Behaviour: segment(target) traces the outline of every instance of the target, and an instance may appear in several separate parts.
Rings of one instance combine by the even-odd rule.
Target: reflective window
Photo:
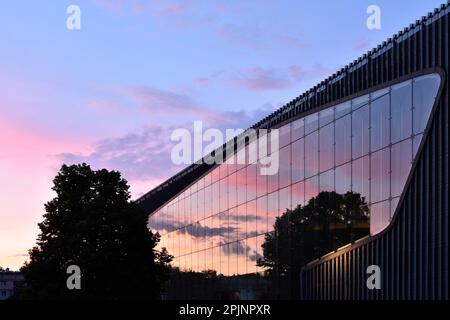
[[[345,115],[349,114],[351,111],[351,101],[347,101],[336,106],[335,109],[335,118],[338,119]]]
[[[335,158],[336,166],[350,161],[351,157],[351,115],[347,115],[335,121]]]
[[[314,113],[304,118],[305,124],[305,135],[314,131],[318,129],[318,113]]]
[[[318,162],[319,158],[318,147],[318,130],[305,137],[305,177],[309,177],[318,174]]]
[[[335,153],[334,148],[334,124],[332,123],[322,127],[319,131],[319,167],[320,171],[326,171],[334,166],[334,157]]]
[[[425,128],[429,118],[433,104],[437,95],[440,82],[440,77],[435,74],[419,77],[413,80],[413,133],[416,134],[423,132]]]
[[[369,175],[370,171],[369,158],[370,157],[366,156],[352,162],[352,191],[360,195],[364,198],[367,203],[369,202]]]
[[[257,196],[259,197],[267,194],[267,175],[265,175],[261,174],[261,171],[262,167],[258,162],[257,167]]]
[[[328,108],[319,112],[319,124],[321,127],[326,125],[330,123],[334,120],[334,108]]]
[[[396,85],[392,87],[391,96],[391,142],[394,143],[404,139],[410,137],[412,133],[412,81],[407,81],[407,82]]]
[[[299,205],[303,206],[305,203],[305,197],[304,182],[303,181],[292,185],[292,208],[294,209]]]
[[[291,162],[291,147],[290,145],[281,149],[279,155],[279,188],[282,188],[291,184],[291,167],[292,169]]]
[[[279,147],[281,148],[287,145],[291,142],[291,124],[287,124],[279,128],[279,140],[280,138]]]
[[[391,172],[391,196],[393,197],[400,196],[402,192],[411,168],[412,156],[412,147],[411,138],[401,142],[393,145],[391,149],[391,161],[392,165]]]
[[[369,105],[365,105],[365,106],[357,110],[352,113],[352,151],[353,159],[357,158],[366,154],[369,152],[369,125],[370,127],[369,118]]]
[[[370,218],[371,221],[370,226],[370,235],[374,235],[380,232],[389,224],[390,220],[390,201],[384,201],[374,204],[372,204],[370,208],[371,217]]]
[[[342,165],[338,167],[336,167],[335,172],[335,184],[336,192],[340,194],[344,194],[352,190],[351,183],[352,185],[351,176],[351,165],[349,162],[348,164]]]
[[[304,139],[300,139],[292,143],[292,160],[291,158],[292,166],[292,183],[297,182],[303,180],[305,175],[304,172]]]
[[[292,124],[291,140],[292,142],[300,138],[304,137],[304,118],[300,118],[302,119],[295,120]]]
[[[330,192],[334,191],[334,170],[328,170],[330,171],[322,172],[319,177],[320,183],[320,187],[319,189],[322,193],[322,191],[326,191]]]
[[[370,95],[368,94],[356,98],[351,101],[352,106],[352,110],[355,110],[363,106],[368,104],[369,102]]]
[[[287,298],[295,291],[293,287],[298,281],[298,271],[306,263],[362,237],[379,233],[391,223],[412,168],[422,141],[426,136],[424,131],[429,120],[440,82],[438,75],[426,75],[394,85],[313,113],[280,127],[279,150],[272,150],[271,161],[278,161],[278,170],[268,175],[260,174],[269,162],[255,156],[257,139],[243,150],[245,164],[234,165],[235,155],[203,176],[149,217],[148,227],[162,235],[159,247],[167,247],[169,253],[175,256],[172,264],[180,274],[186,273],[184,283],[186,290],[194,290],[205,298],[217,298],[216,285],[210,285],[212,280],[223,285],[221,294],[227,298],[236,298],[237,293],[243,298]]]
[[[370,107],[370,141],[371,151],[375,151],[380,149],[389,145],[390,139],[390,101],[390,95],[384,95],[376,100],[371,102]]]
[[[245,200],[249,201],[252,200],[256,198],[257,174],[257,166],[253,164],[254,165],[249,165],[246,167],[247,173],[246,181],[247,189],[247,199]]]
[[[390,152],[389,148],[385,148],[372,154],[370,159],[371,163],[370,164],[371,169],[370,172],[370,187],[371,193],[370,202],[372,203],[381,201],[389,198],[390,192],[390,185],[389,181],[390,177]]]

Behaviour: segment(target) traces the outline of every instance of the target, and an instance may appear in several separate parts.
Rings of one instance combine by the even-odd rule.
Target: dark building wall
[[[364,239],[357,243],[337,251],[311,263],[303,269],[301,276],[301,289],[303,299],[448,299],[448,125],[448,99],[449,83],[447,79],[449,58],[449,6],[445,6],[418,22],[385,44],[391,48],[354,72],[347,74],[344,82],[330,90],[330,95],[336,98],[380,85],[386,82],[431,68],[441,69],[444,73],[442,91],[429,127],[416,160],[409,182],[398,207],[394,222],[385,231],[375,237]],[[368,290],[366,284],[367,275],[366,268],[373,263],[381,268],[381,290]],[[407,32],[412,32],[406,39],[398,42]],[[327,99],[319,95],[319,99]]]

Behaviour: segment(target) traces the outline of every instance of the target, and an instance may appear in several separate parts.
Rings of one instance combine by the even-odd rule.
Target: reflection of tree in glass
[[[278,298],[294,298],[299,296],[299,276],[301,268],[309,262],[323,255],[369,234],[369,210],[364,197],[357,193],[349,192],[345,194],[339,194],[335,192],[320,192],[317,196],[311,199],[305,206],[299,205],[293,210],[288,210],[275,220],[274,231],[265,234],[265,241],[262,246],[264,257],[258,260],[257,265],[265,268],[267,277],[271,279],[275,288],[274,292]]]

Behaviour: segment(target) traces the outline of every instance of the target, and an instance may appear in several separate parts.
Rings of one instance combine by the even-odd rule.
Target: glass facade
[[[269,150],[279,158],[279,171],[273,175],[260,175],[261,159],[242,165],[233,164],[232,157],[199,179],[160,209],[149,218],[149,228],[161,235],[160,247],[166,247],[174,257],[172,265],[181,273],[187,274],[178,290],[186,292],[186,297],[217,298],[232,297],[244,299],[295,297],[298,284],[297,274],[302,266],[317,257],[364,236],[377,234],[389,225],[404,188],[433,106],[441,80],[437,74],[428,74],[394,85],[328,108],[293,121],[279,128],[280,137],[279,150]],[[246,147],[246,153],[258,144],[254,143]]]

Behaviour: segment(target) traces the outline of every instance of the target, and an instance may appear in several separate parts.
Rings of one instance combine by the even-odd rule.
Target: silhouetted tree
[[[274,294],[283,298],[297,297],[299,293],[299,276],[301,268],[309,262],[344,245],[369,234],[369,210],[364,198],[359,194],[351,192],[342,195],[335,192],[320,192],[317,196],[309,200],[305,206],[298,205],[294,210],[288,210],[276,219],[273,231],[265,234],[265,241],[262,246],[263,250],[263,258],[259,259],[257,265],[266,268],[266,274],[272,281],[275,287]]]
[[[30,261],[21,268],[27,283],[23,297],[37,299],[159,299],[162,283],[169,278],[171,257],[165,249],[158,252],[155,248],[159,240],[159,235],[151,233],[147,227],[147,215],[135,203],[130,201],[129,186],[117,171],[98,170],[94,171],[86,164],[67,166],[63,165],[53,182],[53,189],[56,193],[56,197],[45,204],[44,220],[39,224],[40,232],[36,246],[29,251]],[[81,290],[69,290],[66,285],[66,280],[71,275],[66,273],[69,265],[78,265],[81,270]]]

